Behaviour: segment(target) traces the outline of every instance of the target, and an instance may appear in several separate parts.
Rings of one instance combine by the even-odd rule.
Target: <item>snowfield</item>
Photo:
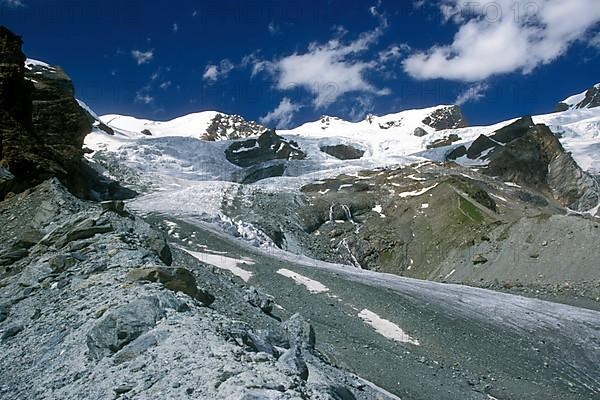
[[[187,215],[215,224],[237,236],[261,246],[270,246],[267,235],[240,221],[229,221],[220,210],[240,190],[246,190],[239,183],[248,170],[229,163],[224,153],[233,141],[227,140],[213,142],[200,140],[218,111],[205,111],[162,122],[117,115],[104,115],[98,119],[115,130],[112,136],[97,128],[86,137],[85,146],[94,151],[88,158],[107,174],[131,185],[143,194],[131,201],[130,207],[141,213],[162,212],[180,216]],[[296,141],[307,156],[305,160],[287,160],[284,176],[262,180],[250,186],[251,190],[296,192],[305,184],[344,174],[355,175],[362,170],[398,166],[444,160],[447,154],[459,145],[468,145],[482,134],[489,134],[515,121],[514,119],[491,125],[435,131],[422,122],[424,118],[447,105],[417,110],[409,110],[379,117],[373,116],[356,123],[333,117],[323,117],[317,121],[306,123],[294,129],[278,131],[279,136]],[[593,174],[600,174],[600,107],[533,116],[534,122],[547,124],[560,138],[562,144],[583,169]],[[355,160],[340,160],[321,151],[321,146],[348,145],[365,152],[362,158]],[[455,134],[460,138],[449,146],[427,149],[433,142],[445,139]],[[462,157],[456,161],[470,166],[483,164],[481,160],[472,160]],[[419,196],[428,190],[413,191],[399,196]],[[416,128],[424,129],[428,134],[419,138],[414,133]],[[143,135],[142,130],[149,130],[153,136]]]

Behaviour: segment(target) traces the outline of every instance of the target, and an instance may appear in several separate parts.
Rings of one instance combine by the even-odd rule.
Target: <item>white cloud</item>
[[[154,102],[154,98],[148,93],[143,89],[142,90],[136,93],[135,102],[147,105],[152,103]]]
[[[138,65],[140,65],[148,63],[154,58],[154,50],[152,49],[145,52],[136,49],[131,52],[132,56],[136,61]]]
[[[223,59],[218,65],[212,64],[207,65],[203,75],[203,79],[210,82],[215,82],[222,78],[226,78],[229,73],[234,69],[234,65],[227,59]]]
[[[170,81],[163,81],[159,86],[160,89],[165,90],[166,90],[171,86],[172,82]]]
[[[274,76],[277,89],[284,91],[300,87],[308,91],[314,96],[313,103],[316,108],[322,108],[327,106],[343,95],[352,92],[372,93],[378,95],[390,94],[388,89],[378,89],[366,80],[365,75],[368,71],[377,69],[377,61],[372,60],[366,61],[361,59],[361,55],[378,42],[388,25],[386,18],[378,12],[376,8],[371,8],[370,12],[380,20],[380,25],[373,30],[364,33],[352,41],[343,41],[344,30],[336,30],[338,34],[326,43],[322,44],[314,42],[309,45],[307,51],[302,53],[296,52],[288,56],[272,61],[261,60],[255,55],[251,55],[244,58],[242,65],[252,65],[252,76],[264,71]]]
[[[265,125],[270,126],[274,125],[278,129],[284,129],[289,127],[295,114],[301,109],[301,105],[296,104],[292,102],[289,98],[285,97],[275,109],[264,116],[260,118],[260,122]]]
[[[279,32],[279,27],[272,22],[271,21],[268,25],[268,29],[271,35],[275,35],[276,34]]]
[[[179,28],[178,24],[176,23],[174,23],[172,27],[173,32],[176,33],[178,32]]]
[[[473,85],[468,88],[463,92],[458,95],[454,103],[460,106],[470,102],[477,102],[484,98],[488,89],[489,89],[489,85],[485,83],[478,83]]]
[[[600,32],[598,33],[597,33],[593,36],[592,37],[589,42],[589,45],[598,49],[600,49]]]
[[[440,8],[445,20],[451,20],[460,27],[451,44],[437,45],[425,51],[414,53],[403,61],[404,69],[408,74],[417,79],[432,79],[439,78],[464,81],[481,81],[491,76],[519,71],[526,74],[541,65],[550,63],[565,53],[572,43],[584,37],[588,31],[600,21],[600,0],[538,0],[534,2],[527,0],[483,0],[479,2],[470,2],[469,9],[465,8],[466,0],[443,0]]]
[[[0,0],[0,4],[5,4],[10,7],[16,8],[21,7],[25,7],[25,5],[22,0],[2,0],[1,2]]]

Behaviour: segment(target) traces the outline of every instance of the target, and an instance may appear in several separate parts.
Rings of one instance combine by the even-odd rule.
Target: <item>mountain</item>
[[[584,92],[571,96],[564,100],[559,103],[556,109],[558,111],[565,111],[569,110],[576,109],[592,108],[600,106],[600,83],[593,86]]]
[[[446,105],[367,118],[357,123],[327,116],[293,129],[274,131],[238,116],[206,111],[163,122],[116,115],[100,116],[73,95],[72,83],[59,67],[25,58],[19,37],[0,28],[0,124],[0,187],[3,191],[0,206],[0,399],[88,398],[397,400],[438,399],[484,400],[517,398],[574,400],[596,398],[600,393],[599,364],[600,294],[600,214],[600,107],[576,108],[557,113],[517,118],[489,126],[467,126],[459,107]]]

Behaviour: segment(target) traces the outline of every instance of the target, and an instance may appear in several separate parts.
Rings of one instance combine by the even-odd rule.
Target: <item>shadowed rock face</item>
[[[26,65],[26,58],[21,49],[22,39],[4,27],[0,27],[0,150],[1,166],[13,176],[2,174],[0,185],[0,200],[10,192],[20,192],[52,177],[57,177],[68,186],[71,191],[81,197],[97,200],[113,197],[130,198],[136,193],[125,189],[116,183],[102,177],[89,165],[83,159],[83,142],[85,137],[92,129],[93,118],[80,106],[74,97],[74,89],[71,81],[61,68],[38,63],[30,63]]]
[[[320,150],[332,156],[341,160],[349,160],[360,159],[364,155],[365,151],[361,150],[349,145],[339,144],[340,145],[328,146],[324,146],[320,147]]]
[[[274,130],[267,130],[257,139],[251,139],[234,143],[224,151],[228,161],[236,165],[243,167],[248,167],[274,160],[288,160],[292,159],[299,160],[304,159],[305,155],[295,142],[286,140],[276,134]]]

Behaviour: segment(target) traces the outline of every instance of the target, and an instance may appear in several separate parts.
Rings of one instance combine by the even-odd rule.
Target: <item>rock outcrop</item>
[[[0,398],[8,400],[28,398],[41,399],[71,398],[226,399],[339,399],[331,394],[343,389],[347,399],[382,400],[392,399],[383,392],[366,385],[358,377],[332,366],[315,348],[315,334],[311,325],[297,314],[283,324],[269,314],[273,309],[273,298],[253,288],[240,287],[226,276],[177,249],[173,267],[165,265],[154,248],[147,245],[159,234],[146,223],[118,207],[106,207],[74,198],[58,180],[54,179],[0,203],[0,241],[10,246],[27,243],[24,254],[0,268],[0,368],[2,372]]]
[[[459,106],[449,106],[437,110],[423,120],[422,123],[429,126],[437,131],[441,130],[463,128],[467,126],[465,118]]]
[[[9,192],[20,192],[51,177],[57,177],[79,196],[97,200],[113,196],[125,198],[132,197],[135,193],[122,188],[118,184],[100,176],[94,169],[83,160],[83,139],[92,129],[95,119],[74,99],[74,88],[68,76],[58,67],[34,60],[27,60],[21,50],[22,40],[3,26],[0,30],[0,51],[2,60],[0,69],[0,163],[13,177],[0,184],[0,198],[4,198]]]
[[[217,114],[212,120],[206,131],[201,137],[202,140],[214,141],[225,140],[232,140],[246,138],[252,136],[257,136],[264,132],[267,128],[253,121],[246,121],[243,117],[236,115]]]
[[[233,143],[225,150],[225,154],[228,161],[240,167],[249,167],[270,161],[277,160],[300,160],[306,157],[304,153],[295,141],[289,141],[277,135],[274,130],[267,130],[256,139],[250,139]]]
[[[560,112],[565,111],[573,109],[582,109],[600,107],[600,84],[596,84],[583,93],[579,95],[573,96],[558,104],[555,111]]]
[[[341,160],[353,160],[362,158],[365,152],[365,151],[349,145],[343,144],[336,145],[332,145],[322,146],[320,148],[321,151]]]

